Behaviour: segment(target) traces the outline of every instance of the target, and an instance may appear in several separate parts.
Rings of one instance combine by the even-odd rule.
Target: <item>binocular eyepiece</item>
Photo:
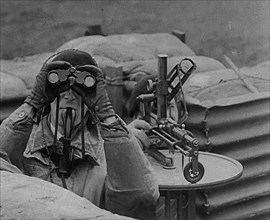
[[[90,73],[86,71],[80,72],[82,71],[78,71],[73,67],[67,70],[59,69],[50,71],[47,78],[48,81],[51,85],[55,86],[60,83],[62,83],[68,81],[71,87],[75,82],[76,83],[88,89],[89,88],[93,87],[95,85],[96,81],[95,77]]]

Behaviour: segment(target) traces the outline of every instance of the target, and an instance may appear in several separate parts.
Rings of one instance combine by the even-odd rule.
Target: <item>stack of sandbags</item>
[[[128,80],[133,80],[137,81],[142,77],[146,75],[158,75],[158,59],[157,57],[154,59],[141,61],[141,60],[125,62],[121,63],[123,67],[123,75],[130,79]],[[177,56],[175,57],[168,57],[167,62],[167,66],[168,72],[172,70],[174,66],[180,63],[182,59],[186,58],[190,58],[196,65],[196,69],[193,73],[193,74],[198,73],[205,72],[213,70],[225,69],[224,65],[218,61],[212,58],[203,56]]]
[[[246,85],[238,76],[232,69],[222,69],[192,75],[191,76],[184,86],[184,89],[187,94],[201,101],[210,101],[214,103],[225,98],[235,97],[252,93]],[[253,67],[245,67],[240,69],[241,74],[243,75],[243,79],[249,81],[255,88],[259,92],[265,92],[269,91],[269,61],[266,61],[257,65]]]
[[[156,34],[133,34],[115,35],[111,35],[106,37],[102,36],[88,36],[75,39],[66,43],[58,48],[57,51],[61,51],[67,49],[74,48],[82,50],[87,52],[94,56],[101,56],[109,58],[117,62],[124,62],[136,60],[144,60],[155,59],[158,54],[166,54],[170,57],[177,56],[194,56],[195,54],[188,46],[183,43],[176,37],[170,34],[164,33],[158,33]]]
[[[44,54],[39,54],[32,56],[22,57],[11,60],[1,60],[1,72],[3,72],[11,76],[17,77],[18,78],[23,81],[23,82],[28,90],[29,89],[33,87],[35,81],[35,77],[39,72],[41,68],[44,63],[53,53],[42,53]]]
[[[13,111],[22,104],[23,101],[30,92],[30,90],[34,84],[36,76],[39,72],[45,60],[49,58],[53,53],[45,53],[43,54],[39,54],[32,56],[18,58],[11,60],[1,60],[1,95],[0,99],[1,103],[0,112],[0,122],[5,118]]]
[[[54,184],[34,177],[30,177],[22,174],[12,173],[5,171],[0,171],[1,187],[1,218],[2,220],[17,219],[55,220],[62,219],[91,219],[95,220],[108,219],[112,220],[131,219],[131,218],[117,215],[97,207],[86,199],[78,196],[72,192]]]
[[[1,95],[0,99],[1,103],[0,112],[0,122],[5,118],[14,110],[20,105],[29,93],[35,82],[36,76],[39,72],[44,63],[49,59],[51,61],[58,52],[51,53],[35,54],[37,55],[16,58],[12,60],[1,60]],[[118,70],[119,70],[119,66],[112,60],[106,57],[96,56],[95,58],[99,64],[100,68],[105,72],[113,73]]]
[[[17,77],[6,73],[1,71],[1,89],[0,87],[1,95],[1,102],[4,101],[12,99],[22,98],[26,96],[28,94],[28,90],[26,86],[22,80]]]
[[[125,102],[123,108],[128,111],[128,103],[133,101],[128,99],[130,99],[130,95],[135,85],[138,81],[146,76],[151,75],[158,75],[158,58],[148,60],[139,60],[126,62],[122,62],[121,65],[123,66],[124,88],[125,91],[124,96]],[[179,56],[175,57],[168,57],[167,62],[167,69],[168,73],[178,64],[185,58],[191,58],[196,65],[196,70],[192,74],[197,74],[208,71],[215,70],[220,70],[225,69],[224,65],[218,61],[212,58],[203,56]]]
[[[51,61],[57,54],[57,52],[52,53],[35,54],[37,55],[16,58],[12,60],[0,60],[1,66],[1,72],[3,75],[3,80],[1,77],[1,86],[9,86],[10,90],[14,89],[16,90],[21,88],[20,84],[17,89],[17,84],[8,84],[14,80],[14,82],[19,81],[28,89],[32,88],[34,84],[36,75],[38,74],[41,68],[46,61],[49,60]],[[101,69],[105,69],[108,66],[116,66],[116,63],[112,60],[106,57],[96,56],[95,59],[100,65]],[[1,99],[9,95],[9,94],[3,90],[1,93]],[[24,90],[21,90],[21,95],[25,95]]]

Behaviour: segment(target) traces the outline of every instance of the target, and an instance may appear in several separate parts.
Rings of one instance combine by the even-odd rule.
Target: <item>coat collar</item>
[[[41,150],[47,147],[48,148],[52,147],[54,143],[54,135],[50,127],[50,116],[48,115],[43,117],[39,123],[34,125],[27,145],[24,154],[25,157],[33,157],[38,159],[43,163],[48,165],[48,159],[41,156],[40,151]],[[84,125],[85,150],[85,155],[90,156],[99,166],[100,160],[99,162],[99,157],[101,150],[103,146],[103,140],[100,134],[100,130],[98,125],[92,125],[88,126]],[[71,145],[73,148],[73,159],[82,159],[82,151],[81,126],[79,126],[74,130],[74,134],[71,141]],[[57,139],[56,143],[55,150],[62,153],[63,146],[62,142]]]

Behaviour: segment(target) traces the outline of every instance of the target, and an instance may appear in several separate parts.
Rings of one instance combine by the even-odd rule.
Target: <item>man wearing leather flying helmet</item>
[[[36,78],[36,82],[30,94],[26,99],[23,105],[13,112],[1,125],[1,137],[0,154],[2,158],[16,166],[25,174],[46,180],[72,191],[78,195],[86,198],[96,205],[115,213],[141,219],[149,219],[159,196],[157,183],[155,182],[150,164],[143,153],[134,135],[129,132],[125,123],[116,115],[106,92],[104,77],[95,60],[88,53],[77,50],[67,50],[57,54],[53,60],[45,63]]]

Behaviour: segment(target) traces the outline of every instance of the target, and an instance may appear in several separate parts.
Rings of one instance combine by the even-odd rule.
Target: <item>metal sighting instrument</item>
[[[191,183],[195,183],[201,180],[204,174],[204,167],[199,161],[199,142],[193,135],[191,132],[185,129],[184,121],[188,118],[188,114],[182,86],[191,74],[196,68],[196,64],[191,59],[187,58],[184,59],[179,63],[167,74],[167,55],[158,55],[158,78],[155,80],[148,80],[147,85],[148,94],[140,94],[137,98],[140,102],[140,112],[143,119],[152,125],[152,127],[147,133],[151,143],[150,147],[147,149],[147,153],[163,165],[164,168],[169,169],[174,169],[174,163],[173,158],[165,156],[160,150],[161,149],[168,148],[170,153],[174,153],[177,149],[182,155],[182,161],[183,173],[186,180]],[[177,121],[168,116],[169,106],[169,102],[173,102],[177,107]],[[189,159],[188,163],[184,165],[184,157]]]

